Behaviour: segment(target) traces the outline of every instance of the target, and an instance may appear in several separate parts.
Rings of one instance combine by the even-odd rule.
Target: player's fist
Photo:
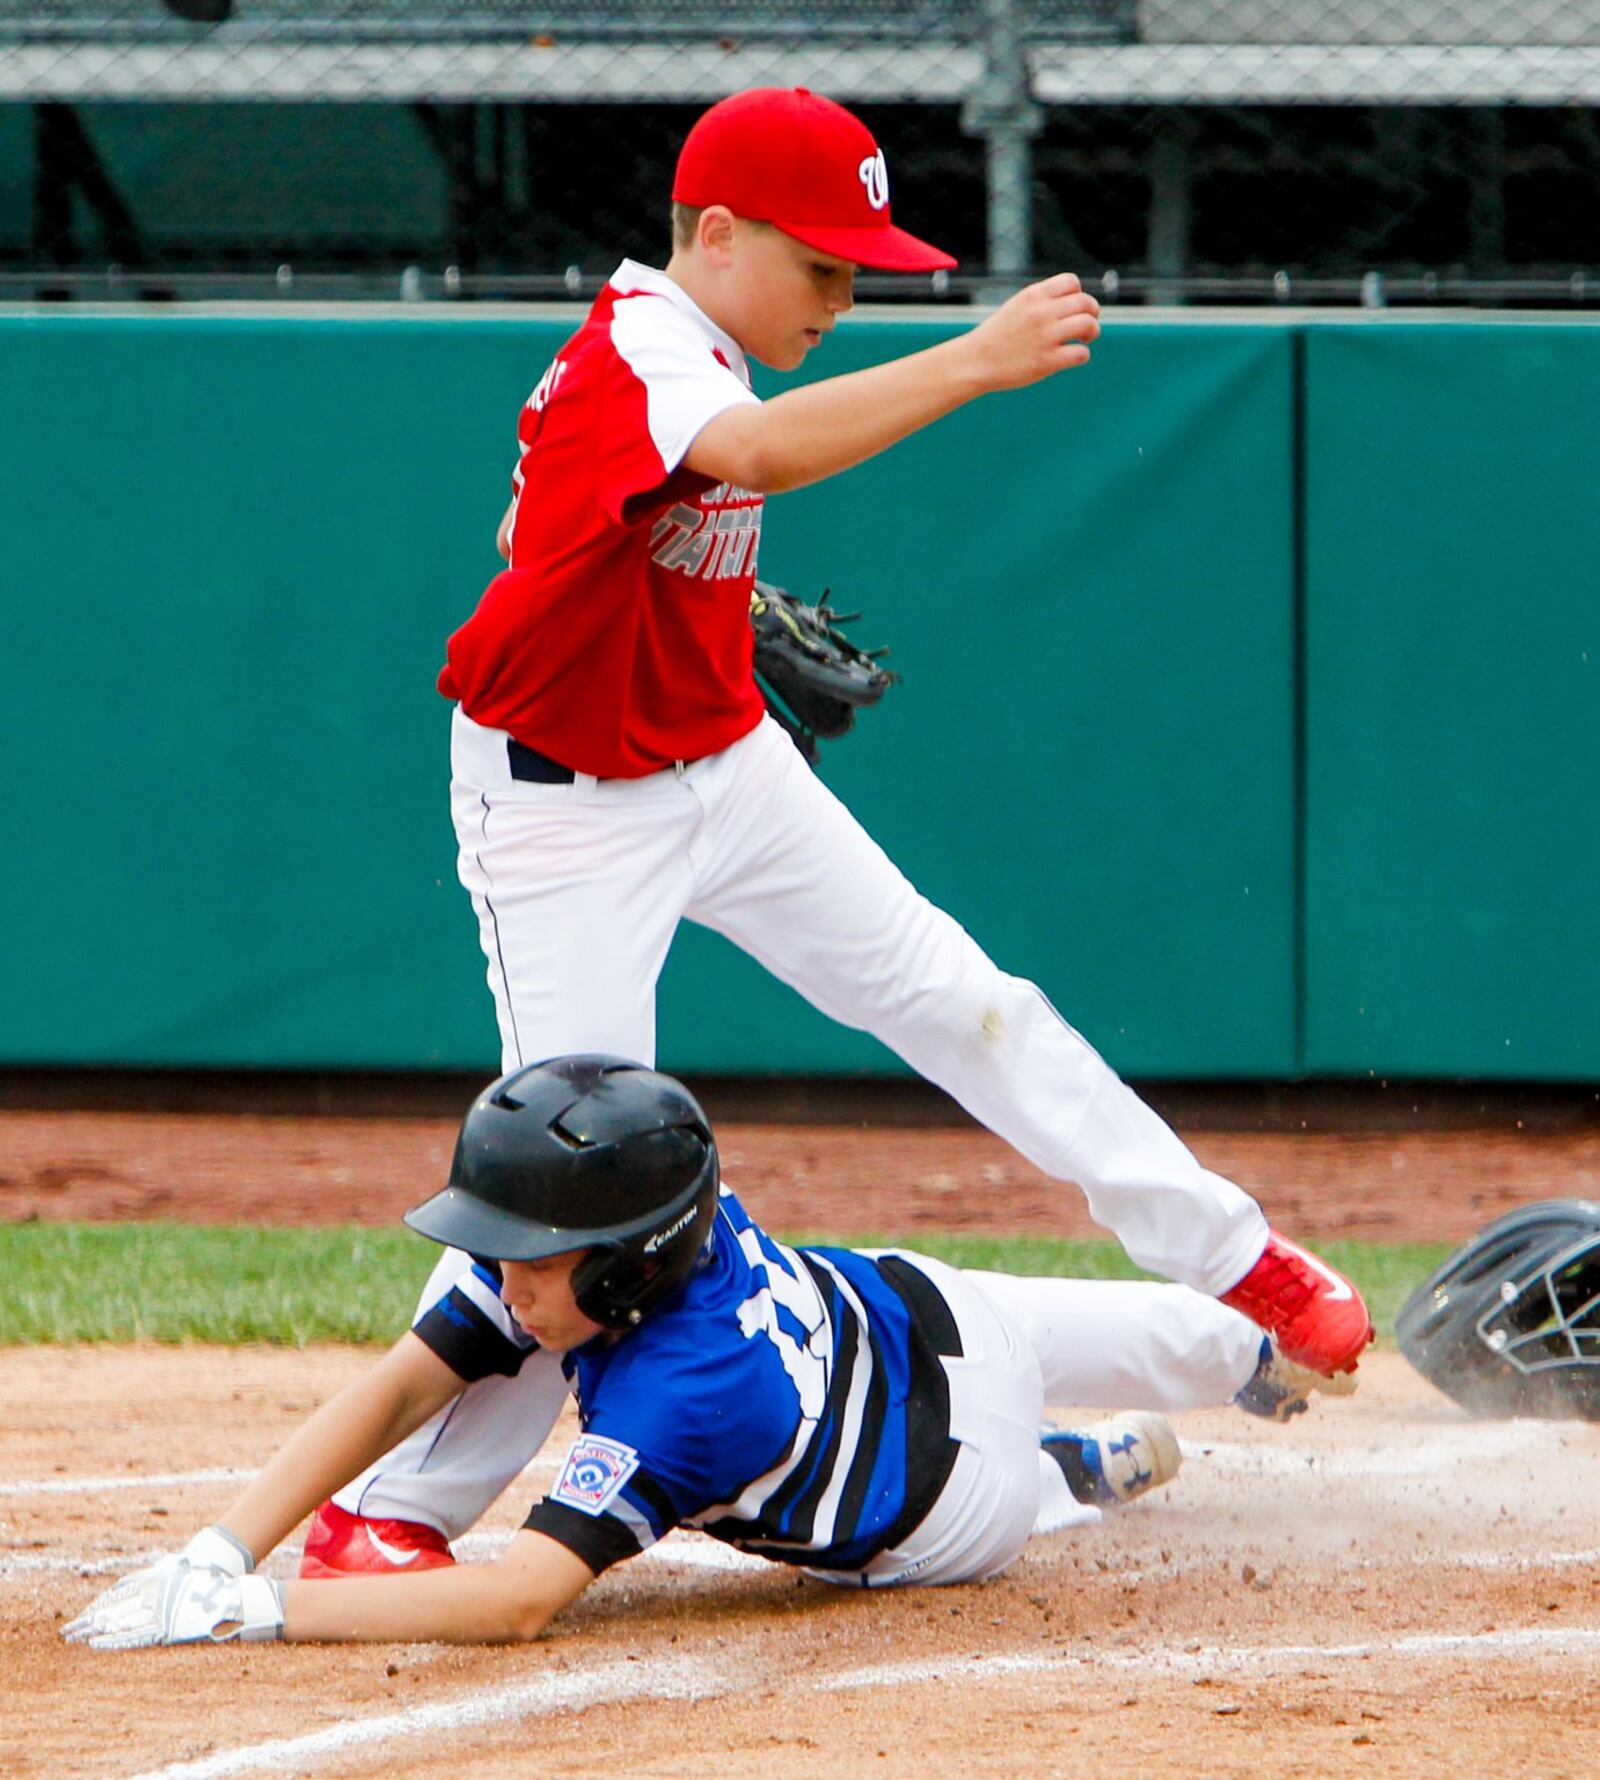
[[[1100,306],[1095,298],[1083,290],[1078,276],[1065,272],[1023,288],[987,317],[968,337],[985,387],[991,389],[1022,387],[1064,369],[1088,362],[1090,344],[1098,337]]]

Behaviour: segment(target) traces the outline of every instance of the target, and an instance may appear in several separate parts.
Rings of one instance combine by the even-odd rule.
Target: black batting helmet
[[[575,1300],[582,1314],[603,1327],[626,1328],[636,1324],[689,1277],[710,1234],[718,1198],[719,1174],[716,1146],[706,1116],[690,1092],[672,1078],[621,1057],[591,1054],[560,1057],[506,1075],[482,1092],[464,1118],[446,1188],[406,1214],[405,1222],[425,1236],[489,1260],[533,1260],[584,1248],[591,1252],[572,1274]]]
[[[1522,1416],[1600,1420],[1600,1203],[1564,1198],[1522,1207],[1488,1224],[1415,1291],[1398,1312],[1397,1337],[1403,1354],[1424,1377],[1474,1414],[1487,1417]]]

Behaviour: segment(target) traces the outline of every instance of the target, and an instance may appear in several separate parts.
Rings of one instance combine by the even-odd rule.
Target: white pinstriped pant
[[[1203,1167],[1172,1131],[1130,1091],[1032,983],[1000,970],[957,923],[918,894],[769,719],[723,753],[645,779],[537,785],[511,779],[504,733],[479,727],[458,711],[452,722],[452,801],[461,876],[476,909],[507,1070],[563,1052],[604,1051],[654,1063],[656,983],[678,922],[686,917],[723,934],[836,1020],[870,1031],[1043,1170],[1084,1190],[1091,1212],[1142,1266],[1212,1295],[1232,1287],[1260,1255],[1268,1227],[1254,1199]],[[518,1380],[485,1380],[336,1498],[353,1511],[423,1520],[453,1536],[474,1521],[541,1445],[565,1391],[532,1365]]]

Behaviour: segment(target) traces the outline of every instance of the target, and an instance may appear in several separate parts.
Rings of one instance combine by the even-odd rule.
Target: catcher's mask
[[[578,1310],[603,1328],[631,1328],[688,1279],[710,1236],[720,1186],[717,1151],[707,1118],[694,1097],[676,1080],[618,1056],[578,1055],[557,1058],[505,1075],[479,1095],[463,1120],[446,1188],[405,1215],[406,1223],[422,1234],[486,1260],[534,1260],[583,1248],[591,1251],[574,1269],[572,1284]]]
[[[1600,1420],[1600,1203],[1565,1198],[1521,1208],[1488,1224],[1409,1297],[1397,1316],[1397,1333],[1402,1353],[1423,1376],[1472,1413],[1487,1417],[1519,1415]]]

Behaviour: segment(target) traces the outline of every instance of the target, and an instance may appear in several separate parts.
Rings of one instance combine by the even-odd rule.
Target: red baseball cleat
[[[1352,1283],[1322,1260],[1271,1231],[1260,1259],[1236,1286],[1221,1296],[1221,1301],[1245,1315],[1273,1335],[1284,1357],[1326,1376],[1353,1371],[1366,1347],[1376,1334],[1364,1302]]]
[[[455,1561],[444,1535],[426,1524],[396,1519],[370,1519],[353,1515],[328,1500],[314,1514],[307,1533],[299,1571],[301,1579],[330,1579],[355,1575],[403,1574],[453,1565]]]

